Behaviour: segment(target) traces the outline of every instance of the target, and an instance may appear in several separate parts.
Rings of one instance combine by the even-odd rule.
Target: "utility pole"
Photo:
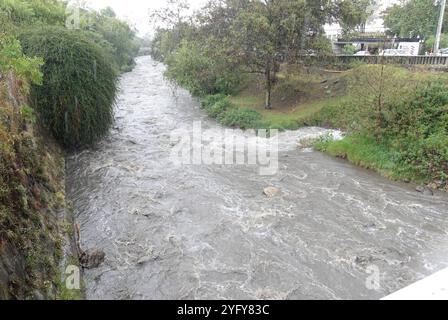
[[[441,6],[439,18],[439,21],[437,29],[436,39],[434,49],[434,54],[438,54],[440,47],[440,43],[442,30],[444,19],[445,10],[446,6],[446,0],[441,0]]]

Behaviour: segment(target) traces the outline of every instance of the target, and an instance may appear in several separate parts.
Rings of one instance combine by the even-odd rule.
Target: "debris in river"
[[[433,191],[429,188],[425,186],[418,186],[416,189],[416,191],[423,194],[424,195],[429,196],[433,196]]]
[[[97,249],[89,250],[85,251],[81,248],[80,241],[80,229],[78,224],[75,225],[76,237],[76,246],[78,257],[79,262],[82,268],[91,269],[97,268],[104,262],[105,258],[105,252],[101,250]]]
[[[91,251],[83,251],[79,259],[80,263],[83,268],[90,269],[98,268],[104,261],[105,259],[105,255],[104,251],[97,249],[95,249]]]
[[[271,198],[275,197],[280,191],[280,189],[270,186],[272,187],[268,187],[263,190],[263,193],[266,197]]]

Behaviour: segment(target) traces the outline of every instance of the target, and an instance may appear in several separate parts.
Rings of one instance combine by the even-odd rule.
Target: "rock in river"
[[[105,255],[104,251],[96,249],[95,250],[83,252],[80,257],[80,262],[81,266],[87,269],[92,269],[97,268],[103,263],[105,259]]]
[[[416,189],[416,191],[422,193],[424,195],[429,196],[433,196],[433,192],[430,188],[423,186],[418,186]]]
[[[263,190],[263,193],[266,197],[271,198],[275,197],[280,191],[281,190],[275,187],[268,187]]]

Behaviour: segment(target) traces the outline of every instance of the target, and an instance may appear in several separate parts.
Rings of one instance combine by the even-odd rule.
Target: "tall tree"
[[[387,9],[384,14],[384,25],[388,28],[390,33],[403,37],[414,37],[418,36],[425,38],[435,35],[436,31],[440,8],[440,1],[436,0],[401,0],[399,4],[395,4]],[[448,26],[447,24],[448,20],[445,19],[444,29]],[[445,17],[448,15],[446,11]]]
[[[337,0],[334,7],[336,20],[339,22],[344,32],[349,32],[353,30],[358,30],[364,33],[366,25],[368,21],[373,15],[378,8],[378,0]]]

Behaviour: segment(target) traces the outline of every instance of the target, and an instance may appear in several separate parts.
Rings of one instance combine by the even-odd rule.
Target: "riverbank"
[[[64,280],[67,261],[77,266],[77,259],[73,245],[73,217],[67,205],[65,197],[65,166],[64,153],[50,135],[34,121],[34,114],[20,106],[26,99],[17,90],[19,81],[11,77],[0,81],[0,100],[2,107],[0,111],[1,158],[0,163],[1,176],[0,183],[0,299],[76,299],[82,296],[81,291],[66,292]]]
[[[445,102],[447,93],[446,85],[448,78],[444,73],[432,72],[421,68],[414,70],[387,66],[381,71],[382,66],[362,66],[342,72],[324,70],[310,72],[306,69],[285,69],[279,73],[276,85],[273,90],[273,110],[264,109],[264,95],[262,79],[255,78],[245,89],[227,98],[230,103],[247,114],[251,111],[259,114],[245,127],[257,127],[293,130],[309,125],[342,130],[348,133],[343,141],[333,141],[328,137],[314,144],[317,150],[342,158],[356,165],[373,170],[390,179],[425,185],[433,189],[448,191],[448,137]],[[211,115],[219,120],[226,117],[215,116],[216,108],[205,103],[205,110],[212,110]],[[230,124],[237,126],[241,123],[247,123],[242,119]],[[380,72],[384,72],[384,76],[380,79]],[[381,101],[378,106],[378,96]]]

